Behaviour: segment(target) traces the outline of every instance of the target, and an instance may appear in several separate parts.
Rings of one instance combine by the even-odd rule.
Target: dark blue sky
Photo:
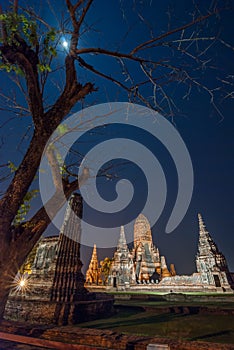
[[[162,46],[149,52],[151,56],[158,59],[167,57],[174,64],[185,63],[194,77],[200,76],[205,84],[213,88],[218,86],[222,88],[215,92],[216,104],[220,112],[219,114],[211,103],[209,94],[203,90],[193,89],[187,98],[183,98],[187,91],[183,85],[174,80],[165,87],[178,108],[171,120],[181,135],[190,153],[193,164],[195,180],[193,197],[185,218],[172,234],[165,234],[165,228],[175,198],[176,188],[176,181],[173,168],[156,142],[149,141],[149,146],[159,157],[166,168],[170,192],[163,215],[153,229],[154,242],[158,245],[162,254],[166,255],[168,263],[175,263],[178,273],[190,273],[195,269],[194,262],[197,249],[198,232],[197,213],[201,213],[214,240],[227,259],[230,269],[234,271],[233,249],[234,245],[234,217],[233,213],[234,201],[234,128],[232,99],[225,96],[226,85],[218,79],[233,75],[233,51],[219,42],[210,47],[206,56],[212,69],[203,70],[189,58],[183,55],[174,55]],[[149,1],[122,1],[102,1],[102,3],[95,1],[88,15],[86,23],[92,24],[92,30],[84,33],[80,40],[80,47],[103,47],[127,52],[141,42],[150,38],[151,28],[158,35],[168,30],[168,18],[172,29],[191,21],[192,1]],[[24,154],[32,133],[30,116],[22,118],[11,113],[1,110],[1,137],[3,144],[0,150],[1,163],[11,160],[17,165]],[[90,79],[100,89],[88,97],[86,104],[102,103],[112,101],[128,101],[127,94],[111,83],[78,67],[78,74],[82,83]],[[222,10],[218,17],[211,20],[205,29],[201,29],[200,35],[217,35],[228,44],[233,45],[233,11]],[[51,8],[56,4],[55,10],[50,11],[45,1],[33,0],[30,4],[36,4],[39,12],[46,17],[52,26],[56,27],[61,14],[64,9],[63,0],[51,1]],[[119,65],[109,58],[87,55],[83,57],[88,63],[105,72],[110,72],[119,79],[123,79]],[[63,79],[63,73],[53,74],[53,81],[48,84],[46,94],[49,103],[53,101],[57,93],[54,82]],[[13,96],[15,88],[9,81],[6,74],[1,72],[1,91]],[[132,65],[131,70],[137,80],[142,81],[142,73],[137,66]],[[203,1],[200,10],[204,14],[212,2]],[[61,46],[57,59],[62,65],[65,55]],[[84,262],[91,253],[91,249],[85,248],[83,252]],[[152,94],[151,87],[146,87],[142,90],[146,96]],[[136,176],[136,186],[141,187],[142,182],[139,173],[139,180]],[[20,102],[24,103],[21,95],[16,93],[16,97]],[[100,251],[101,259],[110,252]],[[53,234],[55,229],[50,227],[47,234]],[[166,115],[169,111],[163,102],[163,106]],[[82,106],[78,104],[73,111],[78,111]],[[142,197],[140,193],[137,203],[141,201]],[[103,196],[110,192],[103,190]],[[7,2],[0,0],[3,6]],[[2,190],[6,183],[1,183]],[[144,192],[144,184],[140,190]],[[66,39],[69,40],[69,35],[65,35]],[[193,33],[191,28],[188,33]]]

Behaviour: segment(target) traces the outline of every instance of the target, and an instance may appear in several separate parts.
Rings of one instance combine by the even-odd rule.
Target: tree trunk
[[[17,272],[18,271],[16,267],[14,268],[13,264],[8,260],[4,259],[1,258],[0,263],[1,268],[0,269],[0,321],[3,319],[4,315],[5,308],[9,294],[11,287],[12,287],[14,278]]]
[[[12,228],[12,232],[7,234],[7,225],[0,225],[1,228],[0,233],[0,245],[1,249],[0,262],[0,321],[4,315],[4,311],[9,293],[15,276],[26,259],[28,255],[50,223],[52,218],[48,217],[45,207],[41,207],[35,215],[28,221],[28,225],[24,224],[17,228]],[[53,215],[54,217],[64,204],[66,196],[68,199],[73,192],[78,188],[78,181],[74,179],[74,181],[64,186],[63,191],[59,190],[53,195],[47,203],[53,210]],[[79,185],[83,185],[88,177],[88,173],[85,172],[79,181]]]
[[[5,309],[10,290],[3,289],[0,283],[0,322],[1,322],[4,316]]]

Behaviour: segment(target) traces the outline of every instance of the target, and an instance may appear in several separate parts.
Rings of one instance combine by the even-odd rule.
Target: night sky
[[[173,118],[168,115],[167,107],[163,106],[165,114],[180,133],[190,153],[194,170],[194,188],[192,200],[184,219],[173,233],[165,234],[165,227],[175,200],[177,185],[175,169],[164,149],[156,141],[123,128],[108,129],[104,136],[96,136],[89,145],[85,143],[77,146],[83,153],[93,144],[99,142],[114,133],[134,137],[138,141],[146,144],[162,163],[168,184],[168,196],[165,208],[159,220],[152,229],[154,242],[159,247],[161,254],[166,256],[168,264],[174,263],[178,273],[192,273],[195,269],[195,255],[197,251],[198,233],[197,213],[201,213],[209,231],[217,245],[226,257],[230,270],[234,272],[234,217],[233,213],[234,201],[234,129],[232,95],[225,94],[226,86],[223,77],[233,75],[233,50],[219,42],[209,48],[207,55],[211,60],[208,64],[214,68],[208,70],[194,69],[194,75],[201,75],[204,83],[214,88],[218,86],[220,89],[215,91],[217,110],[211,103],[209,94],[201,89],[193,89],[185,99],[186,91],[183,84],[174,82],[165,87],[177,106]],[[94,1],[86,20],[93,28],[89,31],[85,31],[80,40],[80,47],[100,47],[127,52],[133,47],[150,37],[151,25],[157,35],[168,30],[168,20],[172,28],[182,25],[191,20],[192,1],[148,1]],[[20,116],[6,110],[1,110],[1,126],[0,130],[1,146],[0,150],[1,164],[11,161],[17,165],[23,157],[32,133],[31,120],[30,116]],[[112,101],[129,101],[126,93],[111,83],[78,67],[78,76],[82,83],[90,80],[98,87],[98,91],[89,96],[84,103],[84,106]],[[211,21],[206,29],[207,35],[217,35],[227,43],[233,46],[233,11],[229,10],[220,11],[219,17]],[[45,1],[33,0],[31,4],[36,4],[40,13],[56,28],[64,8],[63,1],[50,1],[51,8]],[[118,176],[128,176],[138,190],[136,201],[136,208],[140,209],[146,188],[140,171],[132,165],[126,168],[121,167]],[[87,63],[113,74],[121,74],[119,67],[112,59],[86,55]],[[1,72],[0,92],[14,96],[21,103],[25,105],[22,95],[16,92],[13,83],[9,81],[6,73]],[[48,84],[46,91],[48,104],[54,101],[57,93],[54,82],[63,80],[64,74],[58,72]],[[100,183],[100,191],[107,201],[114,198],[113,186],[115,179],[110,183],[102,179]],[[82,247],[82,254],[85,267],[91,254],[91,247]],[[57,60],[62,64],[66,53],[60,44]],[[98,252],[100,259],[112,254],[113,250],[102,250]],[[51,224],[45,235],[55,234],[57,230]],[[32,204],[33,213],[41,203],[38,197]],[[203,0],[201,11],[205,12],[211,2]],[[192,64],[189,58],[180,58],[176,56],[168,58],[174,62],[179,59],[187,59],[187,65]],[[166,54],[163,48],[158,48],[155,54],[159,57]],[[143,73],[132,67],[136,78]],[[2,193],[7,185],[6,181],[0,183]],[[78,103],[72,112],[79,111],[82,105]],[[145,88],[144,95],[151,94],[153,90]],[[5,99],[1,98],[1,109]],[[28,2],[18,0],[22,5]],[[69,40],[69,35],[65,35],[64,39]],[[2,7],[7,3],[1,0]],[[121,225],[122,216],[117,224]],[[88,210],[85,215],[89,215]]]

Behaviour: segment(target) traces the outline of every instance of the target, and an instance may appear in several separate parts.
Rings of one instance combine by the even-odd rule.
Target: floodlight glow
[[[21,288],[25,288],[24,287],[26,283],[26,282],[23,278],[22,280],[20,280],[19,285]]]
[[[29,277],[28,273],[23,274],[19,273],[17,273],[12,284],[13,290],[17,293],[22,293],[22,294],[26,293],[29,289],[28,281]]]

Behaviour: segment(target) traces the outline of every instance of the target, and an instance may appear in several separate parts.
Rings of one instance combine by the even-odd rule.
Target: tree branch
[[[61,190],[61,177],[60,170],[58,162],[56,158],[55,152],[52,144],[47,149],[46,154],[48,161],[50,165],[53,181],[56,191]]]
[[[149,101],[140,94],[137,88],[137,86],[128,87],[122,83],[118,80],[106,74],[99,71],[92,66],[87,63],[80,57],[77,58],[78,61],[81,65],[82,66],[86,68],[95,74],[100,76],[114,83],[125,90],[130,94],[133,94],[134,96],[140,98],[138,99],[145,103],[145,105],[149,107],[150,108],[155,109],[149,102]]]
[[[49,200],[45,205],[40,208],[37,212],[29,221],[25,222],[20,225],[16,227],[12,226],[11,229],[11,240],[10,245],[9,254],[8,258],[18,261],[23,256],[27,256],[42,234],[44,232],[58,212],[63,206],[65,203],[67,198],[69,198],[74,191],[79,189],[87,180],[89,176],[89,172],[87,168],[84,168],[82,175],[79,177],[79,181],[75,180],[73,182],[64,184],[64,189],[57,189],[53,196]],[[20,252],[16,247],[19,246],[23,248]],[[20,262],[22,265],[23,261]]]
[[[85,6],[78,22],[78,30],[79,30],[83,22],[88,11],[90,7],[93,2],[93,0],[88,0],[88,4],[87,2],[86,8]]]
[[[43,106],[42,97],[39,84],[37,66],[39,62],[38,55],[27,45],[25,41],[16,35],[16,39],[19,45],[5,45],[0,48],[4,61],[11,64],[17,64],[25,72],[25,76],[27,85],[28,95],[28,102],[29,106],[36,129],[43,125]]]
[[[130,54],[132,55],[141,50],[146,48],[148,45],[165,38],[171,35],[182,31],[200,22],[204,21],[213,15],[217,13],[217,10],[212,13],[210,13],[204,16],[201,16],[197,18],[189,23],[180,27],[174,29],[159,36],[155,38],[153,38],[139,45],[132,50]]]
[[[29,188],[36,174],[45,145],[48,139],[48,135],[44,134],[34,133],[33,137],[31,141],[27,152],[24,158],[19,167],[16,171],[13,179],[0,202],[0,226],[8,227],[9,228]]]
[[[79,1],[74,5],[73,6],[70,0],[66,0],[67,7],[72,21],[73,29],[71,40],[70,49],[70,54],[73,56],[78,45],[79,33],[81,27],[87,13],[93,1],[94,0],[89,0],[87,4],[84,7],[81,15],[79,19],[80,20],[77,20],[76,15],[76,11],[84,2],[84,0],[81,0]]]
[[[14,2],[13,9],[14,13],[18,13],[18,0],[14,0]]]
[[[117,80],[114,78],[99,71],[89,64],[84,61],[81,57],[78,57],[77,59],[80,64],[80,65],[94,73],[114,83],[119,86],[125,90],[129,92],[132,92],[130,88],[123,84],[118,80]]]
[[[81,49],[77,49],[76,52],[77,55],[85,54],[89,53],[102,54],[118,58],[124,58],[138,62],[142,63],[143,61],[146,62],[150,62],[152,61],[143,58],[137,57],[136,57],[132,54],[127,54],[116,51],[112,51],[100,48],[83,48]]]
[[[3,44],[6,45],[7,43],[7,33],[6,26],[4,20],[2,20],[1,22],[0,20],[0,25],[1,35],[3,40]],[[3,14],[2,7],[0,4],[0,14]]]

